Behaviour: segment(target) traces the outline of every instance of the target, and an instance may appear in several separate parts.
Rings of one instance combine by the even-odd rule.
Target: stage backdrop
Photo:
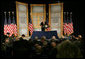
[[[60,38],[63,34],[63,3],[57,3],[55,4],[49,4],[49,23],[51,27],[51,31],[57,31]]]
[[[31,17],[33,25],[34,31],[41,31],[41,28],[40,23],[44,20],[46,20],[46,8],[45,10],[46,7],[45,6],[47,5],[43,4],[31,4]]]
[[[16,1],[16,10],[17,20],[17,24],[18,36],[21,36],[22,34],[26,34],[24,35],[29,36],[28,23],[28,4],[19,2]]]

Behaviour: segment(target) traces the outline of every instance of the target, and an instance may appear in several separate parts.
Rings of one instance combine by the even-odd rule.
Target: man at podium
[[[45,29],[46,29],[50,26],[44,21],[43,20],[40,24],[41,28],[41,31],[45,31]]]

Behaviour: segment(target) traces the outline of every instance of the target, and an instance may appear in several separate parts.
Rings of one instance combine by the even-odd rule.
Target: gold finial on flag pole
[[[3,13],[6,14],[6,12]]]
[[[66,14],[66,12],[63,13]]]
[[[72,12],[70,12],[70,17],[72,17]]]
[[[6,12],[4,12],[5,16],[6,18]]]
[[[72,12],[69,13],[72,14]]]
[[[14,12],[11,13],[14,15]]]
[[[10,11],[8,12],[9,14],[10,17]]]
[[[72,12],[70,12],[70,18],[72,22]]]
[[[14,11],[12,13],[14,18]]]

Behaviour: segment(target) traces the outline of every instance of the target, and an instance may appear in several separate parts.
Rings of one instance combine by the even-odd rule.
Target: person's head
[[[24,33],[23,35],[22,33],[22,37],[25,37]]]
[[[43,41],[47,39],[45,38],[47,37],[43,36],[41,37],[41,41]]]
[[[54,36],[52,36],[52,39],[55,40],[57,38]]]
[[[54,47],[56,47],[56,42],[51,42],[51,46]]]
[[[38,44],[33,45],[36,47],[40,45]]]
[[[44,41],[43,44],[45,46],[48,44],[47,41]]]
[[[11,34],[8,32],[7,35],[8,36]]]
[[[5,41],[5,43],[9,43],[9,38],[6,38]]]
[[[37,47],[37,49],[41,49],[42,48],[39,44]]]
[[[78,35],[78,38],[81,39],[83,37],[80,35]]]
[[[42,51],[42,46],[41,45],[37,45],[35,51],[36,49],[36,53],[41,53]]]
[[[23,34],[22,33],[22,38],[25,39],[25,35]]]
[[[35,40],[38,40],[38,37],[36,35]]]

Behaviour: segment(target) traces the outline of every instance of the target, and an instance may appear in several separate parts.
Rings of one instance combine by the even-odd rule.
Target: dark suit
[[[41,30],[44,31],[45,31],[45,25],[42,21],[40,25],[41,26]]]

